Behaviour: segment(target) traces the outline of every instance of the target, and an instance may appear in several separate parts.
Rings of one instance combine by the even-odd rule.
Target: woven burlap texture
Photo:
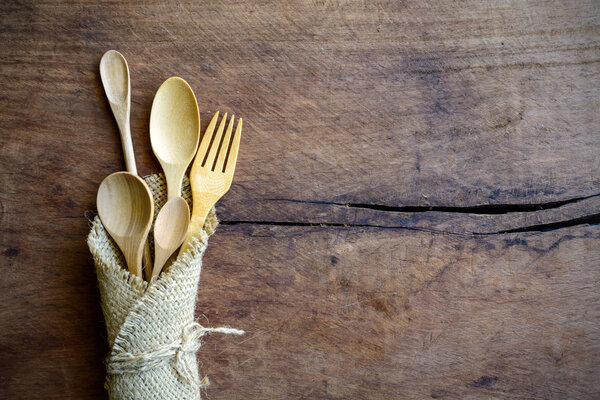
[[[124,399],[200,399],[200,389],[208,381],[199,379],[195,353],[200,346],[200,338],[209,331],[239,334],[243,332],[228,328],[207,329],[194,322],[195,304],[203,257],[209,237],[218,225],[214,208],[208,216],[203,231],[193,239],[192,248],[176,260],[168,269],[164,270],[157,281],[150,287],[143,279],[129,274],[121,253],[103,227],[98,217],[94,219],[88,239],[89,248],[94,258],[110,350],[107,360],[107,375],[105,386],[111,400]],[[154,195],[155,217],[166,201],[166,183],[162,174],[144,177]],[[187,178],[183,186],[183,196],[188,202],[191,197]]]

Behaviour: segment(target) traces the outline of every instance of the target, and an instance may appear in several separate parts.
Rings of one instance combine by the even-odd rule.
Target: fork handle
[[[200,215],[192,215],[187,233],[182,246],[178,254],[180,256],[191,247],[191,239],[195,236],[203,229],[206,218],[208,211],[204,216]]]

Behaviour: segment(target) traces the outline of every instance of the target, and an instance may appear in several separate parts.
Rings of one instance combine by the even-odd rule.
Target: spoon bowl
[[[155,222],[154,230],[155,255],[151,283],[157,278],[167,260],[182,243],[186,235],[189,226],[190,218],[190,211],[187,203],[182,197],[174,197],[165,204],[160,211]]]
[[[108,50],[103,56],[100,62],[100,73],[107,97],[110,103],[126,102],[130,102],[130,85],[128,64],[122,54],[115,50]]]
[[[151,110],[150,125],[150,135],[153,151],[162,166],[166,177],[168,192],[168,199],[180,196],[183,177],[187,168],[195,155],[198,145],[200,133],[200,120],[197,102],[191,87],[182,79],[178,77],[171,77],[162,84],[156,93]]]
[[[117,124],[119,128],[126,166],[127,171],[133,174],[137,175],[137,171],[130,130],[130,116],[131,100],[130,79],[128,65],[123,55],[117,51],[113,50],[109,50],[103,56],[100,63],[100,73],[105,92]]]
[[[116,172],[105,178],[100,185],[97,196],[97,204],[98,214],[102,223],[123,253],[129,272],[142,278],[142,256],[145,242],[150,229],[154,211],[153,199],[150,190],[144,181],[135,175],[125,172]]]

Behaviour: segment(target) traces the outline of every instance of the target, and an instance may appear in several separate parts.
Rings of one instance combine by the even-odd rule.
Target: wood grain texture
[[[118,132],[97,71],[101,55],[111,47],[123,53],[129,62],[132,94],[131,132],[140,176],[161,171],[149,141],[149,117],[154,94],[164,79],[177,74],[190,84],[197,96],[203,130],[216,109],[244,118],[244,132],[233,186],[218,205],[222,224],[207,250],[199,297],[198,318],[214,325],[227,324],[249,331],[244,339],[210,336],[200,352],[200,370],[213,381],[208,393],[212,399],[257,398],[412,398],[477,399],[481,398],[594,399],[600,397],[599,246],[600,156],[600,8],[595,0],[541,1],[301,1],[297,2],[187,1],[106,2],[6,0],[0,8],[0,399],[101,399],[106,341],[92,262],[85,241],[99,183],[111,172],[125,169]]]
[[[209,393],[219,398],[333,398],[337,399],[446,398],[464,399],[503,398],[597,398],[600,394],[597,377],[600,347],[600,296],[597,285],[600,280],[599,227],[574,227],[545,232],[470,237],[424,232],[339,227],[320,229],[301,227],[226,226],[216,235],[207,251],[198,305],[212,325],[233,321],[248,332],[242,339],[212,338],[201,350],[201,372],[209,373],[213,384]]]

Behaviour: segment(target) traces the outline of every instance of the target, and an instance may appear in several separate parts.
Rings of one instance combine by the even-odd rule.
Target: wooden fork
[[[186,237],[179,253],[182,254],[190,248],[192,238],[202,230],[208,213],[214,205],[230,188],[236,164],[242,128],[242,118],[239,119],[233,138],[231,135],[233,128],[235,116],[231,117],[224,136],[223,134],[227,117],[227,112],[223,117],[215,134],[213,134],[219,115],[218,110],[210,122],[203,136],[190,173],[190,179],[193,201],[192,214],[188,231]]]

